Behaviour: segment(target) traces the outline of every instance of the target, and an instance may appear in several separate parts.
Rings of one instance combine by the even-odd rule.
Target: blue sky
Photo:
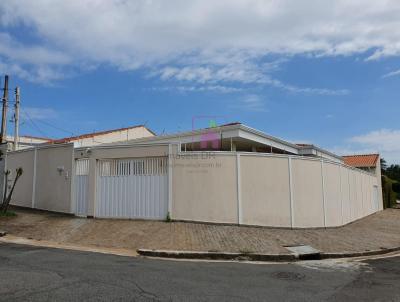
[[[221,1],[122,1],[51,1],[39,0],[34,3],[30,1],[3,1],[0,5],[0,75],[10,74],[12,87],[21,86],[22,117],[21,134],[60,137],[144,123],[157,133],[168,133],[191,129],[193,116],[218,116],[218,123],[238,121],[289,141],[312,143],[341,154],[380,152],[390,162],[400,162],[400,88],[400,5],[395,1],[337,1],[324,4],[320,1],[259,1],[255,0]]]

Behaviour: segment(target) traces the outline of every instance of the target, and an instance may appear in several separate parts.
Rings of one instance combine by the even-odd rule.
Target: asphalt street
[[[225,262],[195,262],[160,260],[115,256],[102,254],[8,244],[0,243],[0,301],[400,301],[400,257],[396,257],[363,261],[311,261],[287,264],[256,264]]]

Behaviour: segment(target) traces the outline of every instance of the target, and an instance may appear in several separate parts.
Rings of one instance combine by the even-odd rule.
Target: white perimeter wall
[[[180,156],[172,161],[172,218],[178,220],[230,223],[267,226],[304,228],[311,227],[331,227],[343,225],[366,216],[382,209],[382,198],[380,182],[376,176],[341,164],[315,158],[275,155],[258,155],[246,153],[231,154],[215,152],[205,156],[198,153],[189,153]],[[374,186],[376,187],[378,199],[374,204]]]
[[[19,151],[8,153],[7,163],[7,167],[11,172],[11,176],[8,184],[11,186],[16,173],[16,169],[21,167],[24,171],[15,188],[11,204],[16,205],[66,213],[72,213],[71,193],[72,189],[71,178],[73,174],[73,144],[63,145],[51,146]],[[60,172],[58,168],[63,168]]]

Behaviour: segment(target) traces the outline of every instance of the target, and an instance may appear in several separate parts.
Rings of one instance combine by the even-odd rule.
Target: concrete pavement
[[[29,210],[17,210],[18,217],[1,217],[0,222],[0,230],[7,231],[9,235],[43,241],[49,241],[58,244],[82,246],[95,248],[126,249],[134,251],[140,248],[150,249],[215,252],[285,254],[290,252],[284,246],[305,244],[325,253],[364,252],[400,246],[400,210],[388,209],[365,218],[343,227],[330,229],[300,229],[296,230],[256,227],[244,227],[175,222],[170,223],[155,221],[87,219]]]

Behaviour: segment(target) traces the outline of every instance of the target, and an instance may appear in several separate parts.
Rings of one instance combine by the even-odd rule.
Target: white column
[[[173,176],[172,172],[173,158],[172,146],[173,145],[169,144],[168,149],[168,160],[167,158],[168,164],[168,209],[169,215],[172,219],[173,214],[172,211],[173,211],[172,204],[172,180]],[[185,143],[185,147],[186,149],[186,145]]]
[[[76,191],[75,184],[75,176],[76,172],[75,171],[76,167],[75,156],[75,152],[73,147],[72,154],[72,168],[70,172],[70,186],[71,190],[70,203],[70,212],[74,214],[76,214],[76,208],[75,189]]]
[[[341,201],[340,199],[341,205],[341,225],[345,224],[344,223],[343,206],[343,198],[342,181],[342,167],[340,164],[339,169],[339,173],[340,187],[340,191]]]
[[[289,183],[290,201],[290,212],[291,228],[295,227],[294,226],[294,206],[293,193],[293,189],[292,170],[292,158],[290,157],[288,157],[288,165],[289,179]]]
[[[36,180],[37,162],[37,148],[34,148],[34,152],[33,169],[33,174],[32,191],[32,208],[35,208],[35,203],[36,185]]]
[[[242,224],[243,223],[242,218],[242,212],[241,193],[241,175],[240,158],[240,154],[238,153],[236,153],[236,164],[237,182],[237,204],[238,220],[238,224]]]
[[[87,216],[90,216],[95,217],[96,215],[96,205],[97,175],[97,162],[96,158],[91,158],[90,156],[89,161],[89,165],[88,186],[88,209]]]
[[[323,214],[324,222],[324,227],[326,227],[326,206],[325,202],[326,202],[325,188],[325,184],[324,167],[324,161],[321,157],[321,169],[322,187],[322,198],[323,204],[322,202],[323,207],[323,211],[324,215]]]

